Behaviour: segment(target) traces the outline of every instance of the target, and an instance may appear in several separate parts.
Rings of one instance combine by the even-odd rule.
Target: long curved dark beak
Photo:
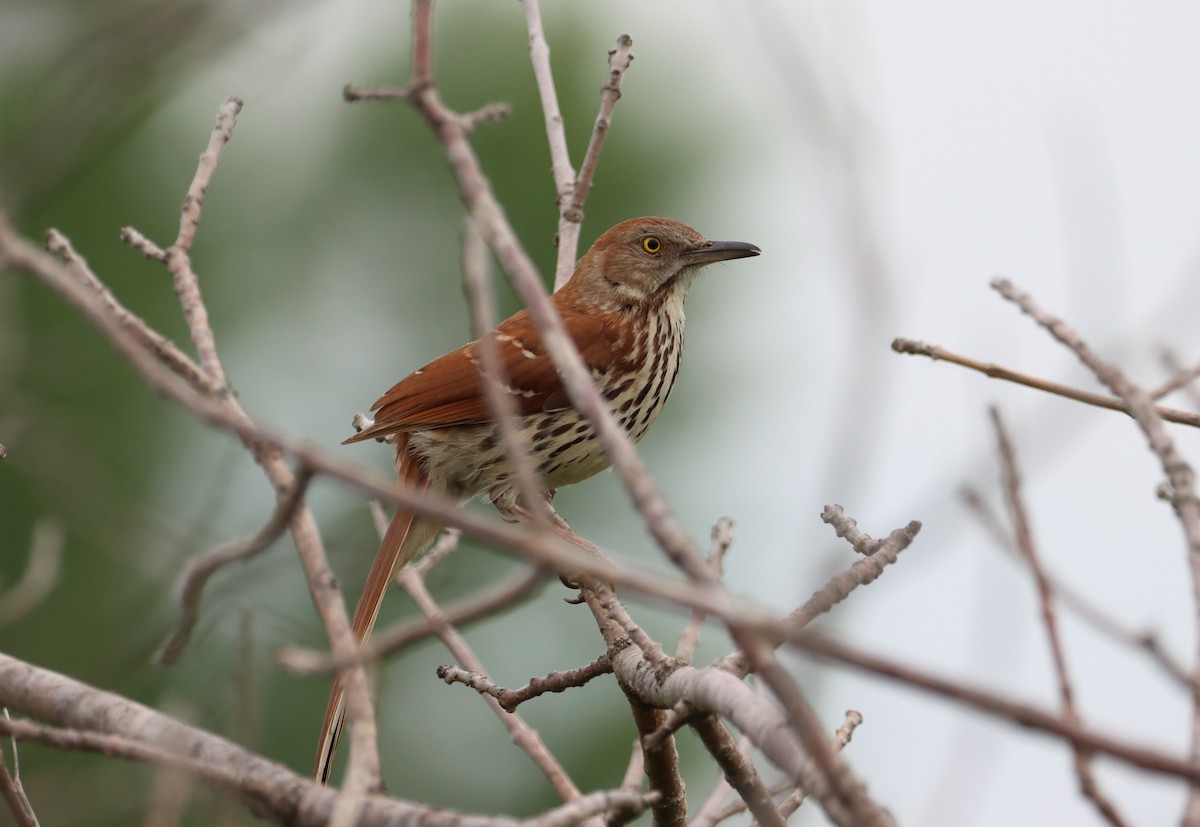
[[[692,249],[682,253],[682,257],[690,264],[704,264],[759,255],[762,251],[756,245],[744,242],[726,241],[711,241],[705,246]]]

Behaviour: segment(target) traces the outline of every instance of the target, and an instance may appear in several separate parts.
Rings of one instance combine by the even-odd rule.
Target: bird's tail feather
[[[438,523],[417,516],[401,507],[396,510],[383,537],[352,619],[352,629],[356,642],[361,646],[369,637],[377,619],[384,596],[396,573],[402,568],[433,539],[440,527]],[[345,695],[340,678],[335,680],[326,708],[314,770],[314,779],[327,784],[345,719]],[[401,485],[411,489],[423,490],[428,487],[428,481],[418,459],[408,451],[404,436],[397,436],[397,466]]]

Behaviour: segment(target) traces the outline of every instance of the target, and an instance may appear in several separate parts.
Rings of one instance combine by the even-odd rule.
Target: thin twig
[[[835,752],[841,752],[850,742],[854,732],[863,721],[863,716],[855,710],[847,710],[843,724],[836,730],[832,745]],[[790,793],[784,800],[779,803],[778,809],[780,816],[786,819],[796,812],[807,797],[807,792],[799,787]]]
[[[1053,587],[1041,564],[1021,492],[1021,479],[1016,460],[1015,450],[1007,433],[998,410],[993,407],[990,412],[1000,456],[1003,487],[1013,526],[1017,547],[1032,573],[1038,595],[1042,624],[1046,634],[1058,685],[1063,718],[1070,723],[1081,724],[1081,718],[1075,702],[1074,691],[1058,626]],[[1094,805],[1102,818],[1115,827],[1125,827],[1126,823],[1110,800],[1100,789],[1093,771],[1094,755],[1088,750],[1076,746],[1074,750],[1074,763],[1081,791]]]
[[[727,517],[721,517],[711,531],[712,544],[706,562],[713,570],[718,579],[723,576],[724,559],[733,541],[732,531],[733,521]],[[675,657],[684,662],[691,663],[700,641],[700,634],[705,618],[704,612],[693,612],[681,633],[677,644]]]
[[[905,527],[894,530],[885,540],[876,540],[858,529],[855,521],[845,515],[841,505],[829,505],[823,510],[822,520],[834,527],[839,537],[849,540],[856,552],[867,556],[853,564],[845,571],[833,577],[803,604],[788,615],[784,622],[794,633],[803,630],[811,621],[843,600],[857,587],[869,584],[879,577],[888,566],[896,562],[900,553],[912,543],[921,528],[920,521],[911,521]],[[740,676],[748,674],[749,664],[743,652],[736,652],[717,662],[717,666]]]
[[[483,695],[484,699],[508,731],[515,744],[525,752],[566,802],[580,798],[581,793],[559,762],[553,756],[538,733],[517,714],[505,710],[494,697]],[[455,658],[468,669],[481,675],[486,675],[486,670],[460,632],[452,626],[426,587],[423,579],[418,573],[406,568],[400,571],[397,578],[434,629],[437,636]]]
[[[980,372],[991,378],[1004,380],[1105,409],[1132,415],[1128,406],[1121,398],[1092,393],[1011,370],[994,364],[980,362],[927,343],[897,337],[892,343],[892,349],[897,353],[926,356],[936,361],[944,361]],[[1172,408],[1158,407],[1156,412],[1163,420],[1193,427],[1200,427],[1200,415]]]
[[[293,485],[286,491],[280,492],[273,512],[267,521],[255,534],[230,541],[192,558],[180,576],[177,589],[181,615],[177,627],[162,644],[153,658],[160,665],[173,665],[177,663],[188,643],[198,620],[201,597],[208,580],[223,567],[235,562],[245,562],[267,549],[284,533],[302,503],[313,472],[302,466],[296,475]]]
[[[609,76],[601,91],[601,104],[578,176],[572,166],[550,62],[550,48],[545,36],[541,17],[540,0],[526,0],[524,4],[531,61],[543,110],[559,215],[557,239],[558,252],[553,289],[558,290],[571,278],[575,264],[585,203],[617,100],[621,97],[621,81],[633,58],[631,38],[626,34],[619,36],[616,49],[608,50]]]
[[[1150,630],[1139,631],[1127,626],[1072,587],[1070,583],[1044,572],[1060,603],[1095,630],[1121,644],[1140,651],[1151,658],[1163,672],[1186,691],[1192,691],[1191,678],[1186,667],[1167,651],[1158,634]],[[1021,556],[1013,547],[1013,541],[977,490],[968,486],[960,490],[960,496],[969,509],[973,512],[1000,549],[1020,560]]]
[[[616,103],[622,95],[621,86],[624,75],[634,58],[632,51],[633,39],[626,33],[618,37],[616,47],[608,51],[609,76],[601,91],[601,103],[587,148],[575,183],[570,211],[578,214],[578,221],[582,221],[582,208],[591,188],[600,153],[608,133]]]
[[[548,575],[545,568],[529,567],[515,573],[506,580],[487,586],[474,594],[444,605],[443,610],[450,623],[459,628],[499,612],[537,593],[547,581]],[[371,641],[350,658],[369,662],[388,656],[434,635],[434,629],[424,617],[418,617],[397,622],[372,637]],[[276,652],[275,659],[283,667],[298,674],[315,675],[334,671],[342,665],[341,661],[330,654],[297,647],[285,647]]]
[[[869,542],[861,546],[872,549],[865,558],[855,562],[845,571],[833,577],[801,606],[788,615],[787,622],[798,628],[803,628],[819,615],[829,611],[858,587],[868,585],[882,575],[886,567],[896,562],[900,553],[912,543],[922,526],[920,522],[914,520],[904,527],[893,531],[886,540],[876,541],[862,534]],[[822,515],[823,521],[833,524],[844,516],[840,505],[827,506]],[[863,553],[857,541],[854,545],[856,551]],[[839,536],[848,536],[840,528]]]
[[[550,48],[545,36],[541,18],[540,0],[525,0],[523,4],[529,41],[530,56],[543,114],[551,159],[551,168],[560,210],[565,210],[573,194],[576,173],[570,161],[563,120],[559,105],[550,63]]]
[[[39,823],[34,809],[23,787],[20,771],[19,753],[16,734],[10,734],[10,742],[13,759],[13,770],[10,775],[3,750],[0,746],[0,793],[13,816],[15,827],[39,827]],[[7,707],[0,710],[4,721],[11,721]]]
[[[217,168],[221,151],[230,139],[243,103],[240,99],[230,97],[225,100],[219,109],[208,145],[201,155],[197,169],[181,207],[179,231],[174,243],[166,250],[165,264],[173,276],[175,289],[198,355],[200,365],[218,387],[227,387],[227,381],[216,347],[205,303],[199,290],[199,281],[191,265],[190,254],[198,228],[205,195]]]
[[[612,666],[608,655],[604,654],[590,663],[577,669],[550,672],[544,676],[533,678],[525,685],[516,689],[509,689],[499,686],[487,675],[458,667],[446,665],[437,667],[437,676],[448,684],[461,683],[480,693],[489,695],[497,700],[502,708],[511,713],[523,702],[547,693],[561,693],[568,689],[582,686],[599,676],[612,673]]]
[[[1200,363],[1189,368],[1184,368],[1170,351],[1164,351],[1162,355],[1163,363],[1174,373],[1174,377],[1161,386],[1149,392],[1150,397],[1156,401],[1181,389],[1192,388],[1193,384],[1200,376]],[[1194,405],[1197,400],[1197,395],[1193,393],[1191,398]]]

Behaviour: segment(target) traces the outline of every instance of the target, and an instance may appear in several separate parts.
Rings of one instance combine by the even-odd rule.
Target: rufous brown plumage
[[[602,234],[578,263],[571,279],[550,298],[610,410],[635,441],[641,438],[659,415],[675,381],[682,353],[685,297],[697,273],[706,264],[757,255],[760,248],[744,242],[713,242],[684,224],[666,218],[646,217],[624,221]],[[517,491],[485,391],[478,340],[430,362],[392,387],[372,406],[374,421],[346,443],[392,436],[401,483],[461,500],[484,494],[506,515],[520,516]],[[606,469],[610,463],[588,420],[573,407],[555,367],[526,311],[521,310],[490,331],[504,386],[516,405],[518,432],[547,491],[578,482]],[[357,640],[363,643],[374,625],[384,593],[394,574],[430,542],[440,526],[399,508],[387,529],[351,623]],[[341,686],[336,682],[327,708],[315,770],[317,779],[327,781],[345,713]]]

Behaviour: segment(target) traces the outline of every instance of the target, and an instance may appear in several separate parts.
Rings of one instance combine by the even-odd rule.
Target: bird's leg
[[[548,489],[541,492],[544,505],[537,516],[519,500],[510,506],[502,507],[498,501],[494,503],[505,519],[516,521],[528,525],[538,525],[540,521],[548,529],[568,542],[589,552],[598,554],[599,550],[594,544],[575,533],[568,524],[554,509],[552,505],[557,489]],[[560,581],[568,588],[576,591],[580,585],[564,573],[559,574]],[[570,603],[582,603],[582,598],[577,597],[568,599]]]

